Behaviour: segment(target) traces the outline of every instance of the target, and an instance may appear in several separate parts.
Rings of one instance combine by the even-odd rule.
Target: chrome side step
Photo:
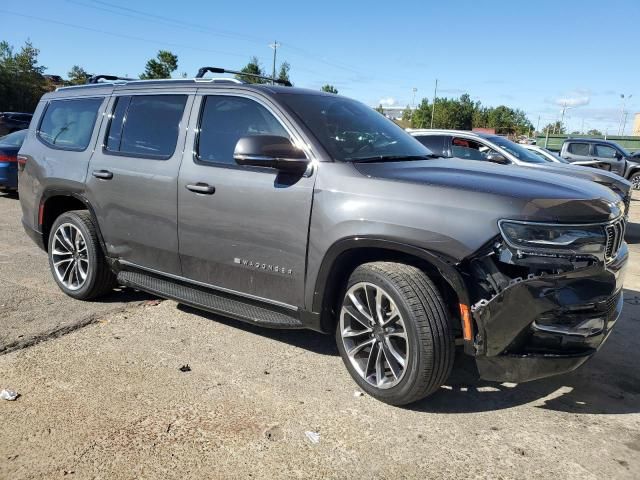
[[[118,272],[117,279],[120,284],[141,290],[180,302],[190,306],[269,328],[299,329],[304,327],[301,321],[288,313],[269,308],[219,292],[144,272],[127,270]]]

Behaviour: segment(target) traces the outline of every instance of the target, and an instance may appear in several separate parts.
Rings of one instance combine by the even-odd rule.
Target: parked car
[[[118,283],[264,327],[307,328],[334,335],[345,366],[359,387],[379,400],[398,405],[414,402],[436,391],[452,371],[456,342],[475,359],[483,379],[520,382],[573,370],[590,358],[609,335],[623,307],[623,280],[628,259],[623,201],[612,190],[588,180],[558,175],[541,169],[515,168],[494,163],[434,158],[430,151],[388,119],[362,103],[337,95],[297,88],[204,78],[205,72],[238,73],[208,66],[194,79],[151,81],[118,81],[58,89],[42,97],[21,151],[20,194],[25,231],[48,255],[52,275],[62,292],[85,301],[107,294]]]
[[[26,113],[10,112],[0,112],[0,136],[3,136],[13,132],[28,128],[33,114]]]
[[[6,189],[13,190],[17,189],[17,171],[17,155],[26,135],[27,130],[22,130],[12,133],[0,138],[0,189]]]
[[[535,145],[522,145],[523,147],[537,155],[544,160],[548,162],[568,164],[571,163],[550,150],[546,148]]]
[[[569,138],[563,142],[560,153],[560,156],[573,163],[578,163],[613,172],[625,178],[629,179],[632,184],[634,189],[640,189],[640,159],[636,157],[614,142],[598,139]]]
[[[628,209],[630,205],[631,195],[630,191],[631,187],[630,183],[619,176],[609,172],[575,165],[556,163],[551,163],[534,152],[501,136],[479,132],[448,130],[410,130],[411,134],[435,154],[447,158],[455,157],[463,159],[490,162],[508,165],[514,165],[551,172],[569,177],[587,179],[603,185],[613,190],[623,199]]]

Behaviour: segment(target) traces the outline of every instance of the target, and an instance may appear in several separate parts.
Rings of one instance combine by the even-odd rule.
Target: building
[[[639,113],[635,113],[632,134],[634,136],[640,136],[640,111]]]

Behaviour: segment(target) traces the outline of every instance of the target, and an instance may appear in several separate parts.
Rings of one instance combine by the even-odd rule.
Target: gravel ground
[[[0,193],[0,388],[12,388],[22,395],[16,402],[0,401],[0,478],[165,478],[476,478],[640,478],[640,267],[640,196],[634,199],[629,239],[633,253],[626,284],[626,310],[614,333],[596,357],[573,374],[522,384],[499,384],[479,381],[472,362],[460,355],[452,378],[434,396],[410,408],[394,408],[360,395],[336,352],[332,337],[309,332],[263,330],[124,289],[101,302],[85,303],[66,298],[51,279],[45,254],[37,249],[21,230],[18,200]],[[319,443],[313,443],[305,432],[319,433]],[[191,371],[179,371],[187,364]]]

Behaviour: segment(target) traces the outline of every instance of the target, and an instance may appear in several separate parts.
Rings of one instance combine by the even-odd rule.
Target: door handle
[[[92,175],[97,178],[102,179],[108,180],[113,178],[113,173],[107,170],[96,170],[92,172]]]
[[[189,190],[196,193],[202,194],[206,194],[210,195],[215,193],[215,187],[209,185],[205,183],[199,183],[201,182],[194,184],[187,184],[186,187]]]

